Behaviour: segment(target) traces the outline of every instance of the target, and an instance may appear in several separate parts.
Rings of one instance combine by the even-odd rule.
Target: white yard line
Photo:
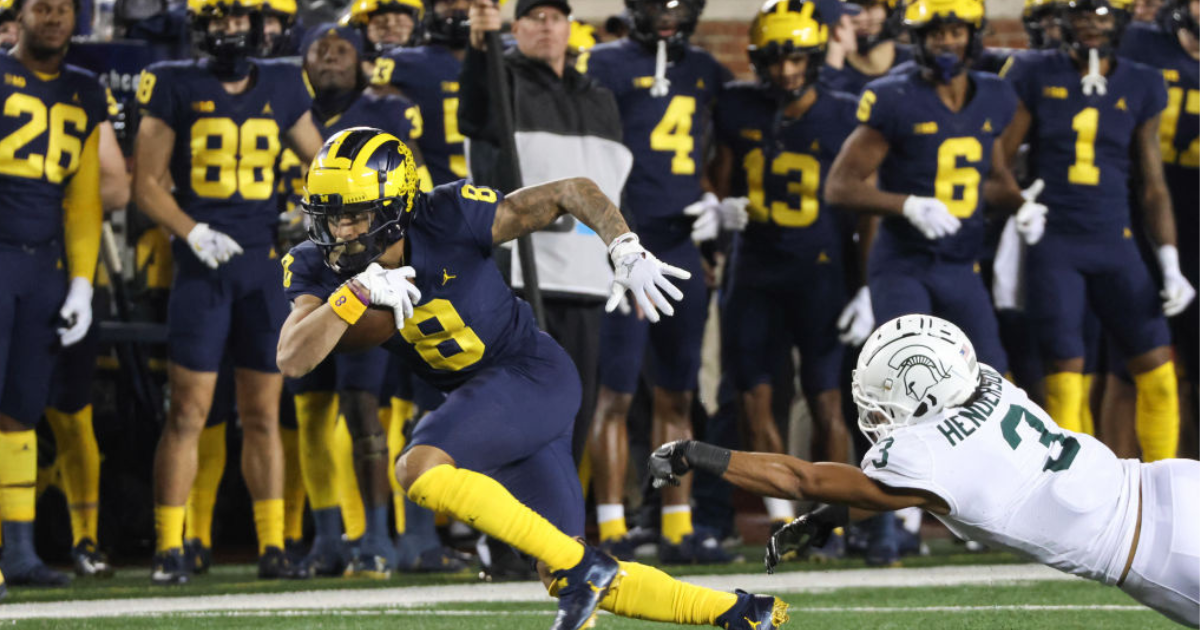
[[[348,589],[186,597],[166,597],[16,604],[0,604],[0,619],[113,617],[117,616],[252,611],[315,611],[321,613],[338,610],[372,608],[408,609],[446,603],[547,601],[548,597],[539,582],[503,583],[352,590]],[[1039,565],[987,565],[924,568],[868,569],[833,571],[792,572],[773,575],[751,574],[683,576],[689,582],[723,590],[741,588],[754,592],[812,592],[857,587],[882,588],[967,585],[1079,579]],[[1051,607],[1012,607],[1021,610],[1055,609]],[[971,607],[948,607],[954,610],[971,610]],[[985,607],[984,610],[999,610],[1005,607]],[[849,608],[836,608],[828,611],[856,610]],[[1104,609],[1086,606],[1072,609]],[[896,611],[923,610],[903,608]]]

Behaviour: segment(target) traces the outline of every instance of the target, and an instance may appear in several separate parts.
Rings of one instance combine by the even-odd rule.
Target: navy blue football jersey
[[[1127,60],[1121,60],[1107,77],[1107,94],[1086,96],[1082,93],[1081,76],[1067,53],[1056,50],[1024,52],[1013,57],[1002,73],[1032,116],[1033,121],[1027,139],[1030,145],[1029,162],[1032,177],[1044,179],[1045,189],[1038,201],[1048,206],[1047,229],[1054,233],[1084,234],[1123,231],[1130,223],[1129,197],[1130,153],[1136,127],[1159,114],[1166,103],[1167,96],[1161,71]]]
[[[0,54],[0,69],[4,79],[0,91],[4,115],[0,117],[0,198],[5,206],[4,221],[0,223],[0,242],[29,246],[40,246],[62,238],[63,224],[63,202],[72,177],[79,168],[84,146],[95,127],[107,117],[106,92],[92,73],[66,64],[59,73],[49,78],[36,74],[7,54]]]
[[[1010,57],[1019,51],[1008,48],[1001,48],[985,47],[980,51],[979,56],[972,64],[971,69],[994,74],[999,74]],[[907,73],[920,68],[915,59],[911,59],[890,69],[889,74],[900,74]]]
[[[952,260],[963,261],[976,260],[980,255],[984,237],[983,186],[992,167],[993,145],[1016,112],[1017,100],[1011,87],[995,75],[973,71],[968,74],[975,88],[971,99],[958,113],[951,112],[936,94],[934,87],[915,70],[905,75],[891,75],[868,84],[862,93],[858,113],[860,122],[880,132],[889,142],[889,151],[879,170],[879,187],[887,192],[937,198],[963,223],[960,230],[952,236],[930,241],[903,217],[890,216],[883,218],[871,256],[914,251],[930,253]]]
[[[878,76],[867,75],[854,68],[848,63],[843,63],[843,67],[839,70],[829,66],[822,66],[820,74],[820,79],[824,85],[830,89],[858,96],[868,83],[881,77]],[[911,63],[913,56],[910,45],[896,44],[895,49],[896,53],[893,61],[892,70],[903,65],[907,68],[916,64]]]
[[[418,106],[420,117],[413,121],[423,127],[417,129],[418,145],[429,169],[434,186],[454,182],[467,176],[467,166],[463,145],[464,137],[458,130],[459,78],[461,64],[446,47],[434,45],[413,48],[396,48],[377,59],[372,82],[377,85],[393,85]]]
[[[684,208],[702,197],[701,181],[706,153],[704,143],[711,121],[711,109],[722,87],[731,77],[730,73],[706,51],[690,46],[679,60],[669,65],[666,74],[670,84],[669,95],[659,98],[650,95],[655,68],[655,55],[636,42],[625,39],[594,47],[587,58],[582,61],[587,73],[613,92],[618,102],[623,128],[623,141],[634,155],[634,163],[625,188],[627,205],[632,211],[639,229],[653,229],[654,221],[677,218]]]
[[[747,196],[750,202],[747,208],[750,220],[742,236],[743,252],[750,254],[766,252],[812,261],[823,253],[834,256],[840,242],[835,211],[824,204],[824,180],[841,146],[857,125],[855,99],[849,95],[820,89],[816,101],[800,119],[783,119],[776,125],[777,99],[759,84],[735,83],[726,86],[718,99],[714,115],[714,127],[718,142],[733,150],[734,164],[731,193],[735,196]]]
[[[1176,34],[1167,33],[1156,26],[1136,24],[1129,27],[1121,41],[1120,55],[1161,71],[1167,85],[1167,103],[1160,122],[1160,144],[1165,174],[1177,216],[1191,216],[1187,226],[1196,226],[1197,209],[1200,197],[1200,91],[1200,65],[1183,49]],[[1181,225],[1180,234],[1195,235],[1195,230],[1183,231]]]
[[[463,384],[475,373],[508,356],[531,349],[537,329],[529,305],[515,296],[492,259],[492,223],[502,195],[492,189],[473,186],[464,180],[434,188],[419,208],[407,233],[408,264],[414,268],[416,285],[423,295],[414,315],[384,347],[400,356],[414,373],[430,384],[447,392]],[[306,294],[326,299],[345,279],[332,271],[315,245],[307,241],[293,248],[282,260],[284,270],[283,285],[290,300]]]
[[[142,73],[137,97],[143,112],[162,120],[176,131],[170,166],[179,205],[189,216],[233,237],[243,247],[273,244],[278,218],[276,167],[285,135],[310,107],[311,100],[304,84],[299,66],[286,60],[255,60],[256,74],[249,89],[237,95],[228,94],[203,61],[170,61],[153,64]]]

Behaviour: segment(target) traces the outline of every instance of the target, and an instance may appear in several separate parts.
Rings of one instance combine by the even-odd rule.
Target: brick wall
[[[749,24],[744,21],[701,21],[693,38],[693,43],[710,51],[740,79],[750,79],[754,77],[746,53]],[[984,45],[998,47],[1021,48],[1026,47],[1026,38],[1021,22],[1015,19],[999,19],[990,22]]]

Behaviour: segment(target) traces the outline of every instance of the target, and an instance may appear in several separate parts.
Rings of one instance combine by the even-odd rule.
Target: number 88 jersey
[[[945,409],[930,419],[895,429],[866,454],[860,465],[867,476],[889,487],[923,490],[941,498],[950,507],[948,515],[936,516],[960,537],[1020,552],[1059,570],[1114,585],[1124,568],[1138,517],[1139,461],[1118,459],[1111,450],[1091,436],[1062,429],[1021,390],[988,366],[980,365],[980,388],[967,405]]]
[[[41,246],[61,238],[63,226],[63,203],[74,175],[80,166],[84,151],[97,126],[107,115],[106,93],[92,73],[65,64],[58,74],[50,77],[35,74],[10,55],[0,55],[0,70],[3,74],[3,83],[0,88],[0,198],[6,200],[5,219],[0,225],[0,242],[30,246]]]
[[[208,223],[214,229],[229,235],[244,247],[272,245],[279,212],[275,167],[282,148],[282,137],[308,110],[312,103],[297,65],[283,60],[255,60],[256,73],[252,73],[249,87],[243,93],[230,95],[207,67],[207,60],[162,62],[151,65],[141,76],[136,96],[143,113],[159,119],[176,131],[170,166],[179,206],[196,221]]]
[[[684,207],[702,197],[701,181],[705,157],[704,139],[709,131],[711,108],[723,85],[731,79],[730,73],[706,51],[690,45],[680,58],[668,66],[666,76],[670,83],[669,93],[662,98],[650,95],[655,73],[655,54],[629,39],[595,46],[578,64],[592,77],[613,92],[619,107],[623,128],[624,143],[634,155],[634,164],[626,184],[626,203],[638,221],[637,230],[653,229],[654,221],[678,217]]]

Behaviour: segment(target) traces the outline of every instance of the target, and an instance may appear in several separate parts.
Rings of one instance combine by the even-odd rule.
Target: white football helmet
[[[970,341],[958,327],[948,321],[928,315],[905,315],[884,323],[873,332],[861,350],[852,379],[852,394],[859,411],[858,425],[866,436],[874,442],[887,437],[895,427],[915,424],[934,417],[944,408],[960,405],[969,400],[979,386],[980,372],[974,349]]]

